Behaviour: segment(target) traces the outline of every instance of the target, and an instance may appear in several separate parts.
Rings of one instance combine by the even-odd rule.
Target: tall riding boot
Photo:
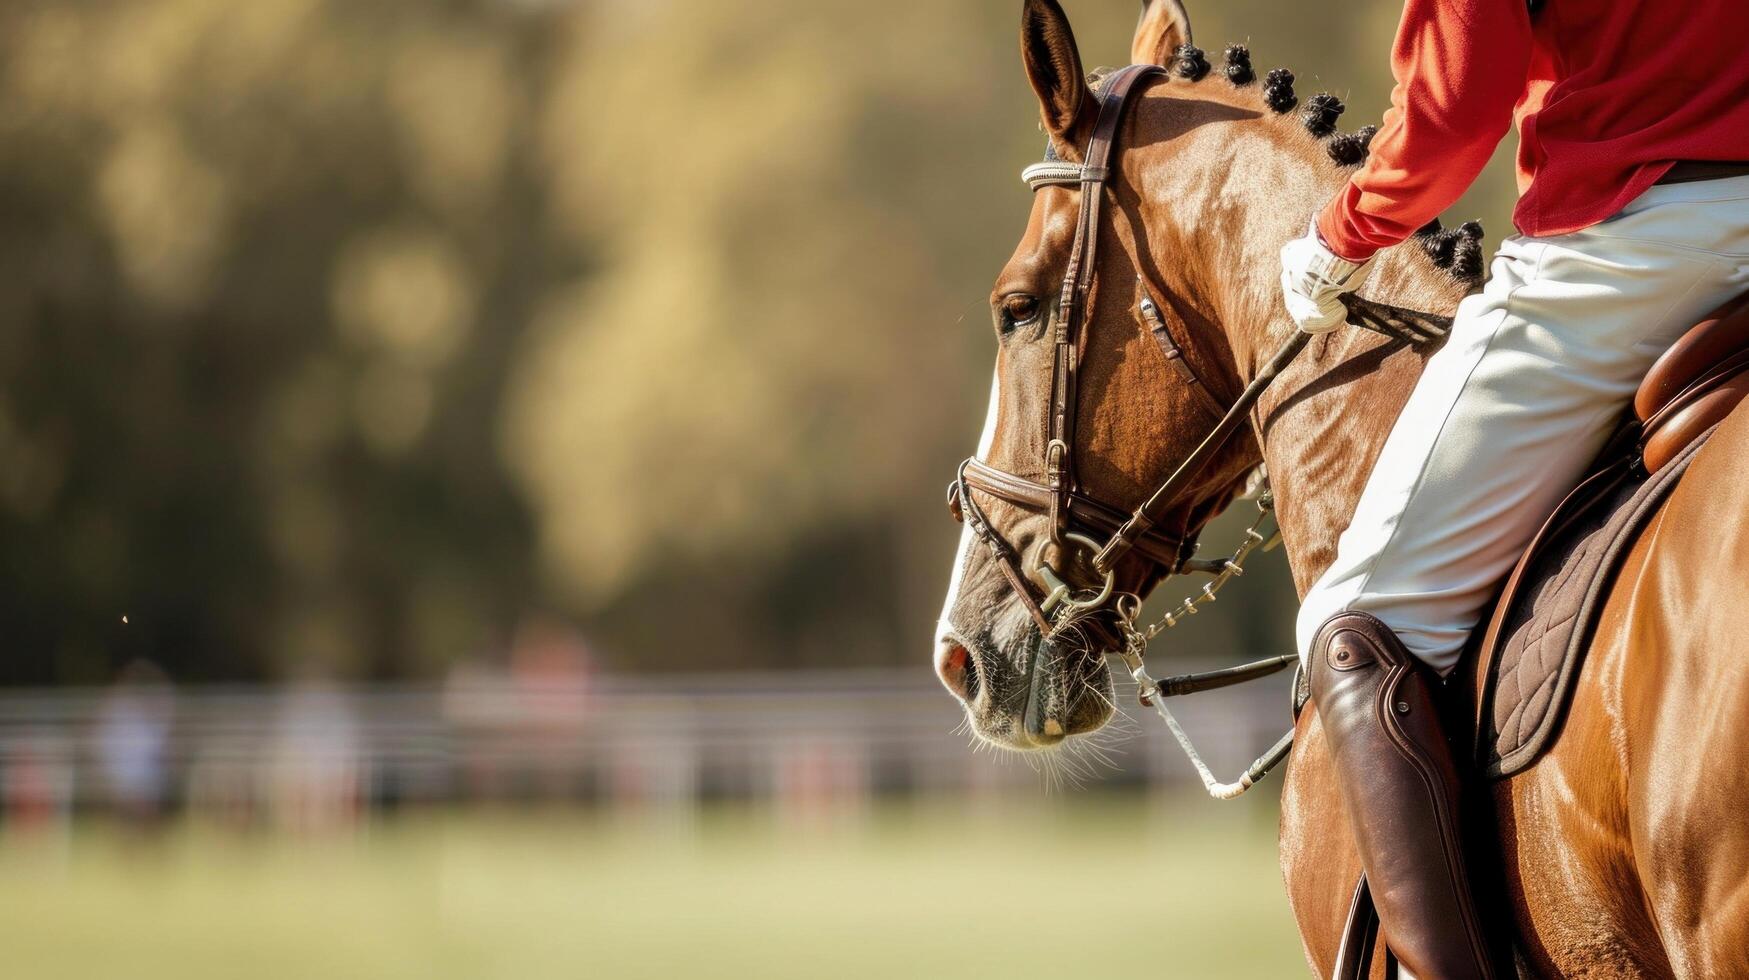
[[[1459,820],[1459,780],[1452,753],[1444,737],[1432,693],[1437,681],[1382,622],[1365,613],[1343,612],[1321,625],[1309,656],[1310,690],[1333,755],[1350,824],[1378,911],[1381,932],[1393,953],[1420,980],[1494,977],[1465,870]]]

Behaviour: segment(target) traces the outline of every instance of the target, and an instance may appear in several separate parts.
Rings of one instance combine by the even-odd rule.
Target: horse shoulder
[[[1304,953],[1315,974],[1330,976],[1360,868],[1359,856],[1349,832],[1332,760],[1314,705],[1308,704],[1297,721],[1295,739],[1282,790],[1279,854],[1290,905],[1302,939]]]

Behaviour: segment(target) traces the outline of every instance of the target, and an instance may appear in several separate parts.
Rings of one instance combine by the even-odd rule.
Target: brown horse
[[[1749,576],[1749,545],[1740,522],[1749,509],[1749,412],[1739,410],[1721,426],[1629,557],[1605,609],[1559,743],[1532,768],[1490,788],[1504,864],[1493,900],[1506,900],[1523,971],[1550,976],[1749,977],[1749,776],[1737,752],[1749,739],[1749,656]],[[1073,472],[1086,495],[1125,508],[1134,506],[1210,428],[1208,405],[1171,365],[1137,314],[1139,297],[1153,298],[1192,371],[1220,402],[1229,402],[1294,328],[1279,302],[1277,253],[1364,155],[1364,139],[1328,135],[1332,104],[1312,99],[1296,113],[1289,74],[1255,81],[1242,48],[1212,71],[1200,52],[1179,51],[1191,33],[1175,0],[1153,0],[1132,41],[1132,61],[1173,65],[1173,77],[1150,80],[1123,123],[1086,309]],[[1252,423],[1174,503],[1176,517],[1191,534],[1227,504],[1256,463],[1267,462],[1293,579],[1302,594],[1329,563],[1384,439],[1425,363],[1426,350],[1351,328],[1317,338],[1252,411]],[[1016,749],[1050,749],[1100,728],[1111,716],[1110,632],[1090,625],[1078,650],[1047,643],[1003,573],[967,532],[962,539],[936,644],[936,667],[981,738]],[[1077,219],[1079,190],[1057,186],[1038,190],[1023,238],[991,293],[999,354],[979,460],[1042,481],[1051,370],[1051,299],[1064,276]],[[1329,975],[1358,867],[1319,722],[1311,707],[1300,717],[1283,796],[1280,858],[1310,966]],[[1067,21],[1054,0],[1026,0],[1022,30],[1022,57],[1056,156],[1077,162],[1096,110]],[[1387,251],[1362,291],[1378,303],[1447,314],[1476,282],[1475,243],[1449,234]],[[1047,519],[1036,510],[986,498],[986,519],[1017,551],[1050,550]],[[1153,561],[1131,554],[1116,567],[1117,589],[1145,595],[1164,575]],[[1080,586],[1095,582],[1083,556],[1057,556]]]

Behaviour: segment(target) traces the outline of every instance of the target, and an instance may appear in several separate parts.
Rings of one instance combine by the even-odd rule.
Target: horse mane
[[[1338,132],[1337,121],[1346,108],[1337,96],[1324,91],[1307,99],[1298,116],[1308,134],[1324,144],[1326,154],[1335,166],[1346,169],[1357,168],[1366,161],[1377,126],[1367,125],[1353,132]],[[1436,218],[1414,234],[1428,260],[1459,282],[1472,286],[1479,284],[1483,276],[1482,227],[1477,221],[1466,221],[1454,229],[1444,229]],[[1276,115],[1285,115],[1301,105],[1294,89],[1295,74],[1287,68],[1274,68],[1267,73],[1260,91],[1263,103]],[[1168,67],[1170,76],[1194,84],[1202,82],[1213,70],[1203,49],[1188,43],[1176,49]],[[1240,43],[1226,46],[1220,75],[1232,86],[1243,89],[1257,80],[1248,48]],[[1095,86],[1112,69],[1100,68],[1091,74],[1088,81]]]

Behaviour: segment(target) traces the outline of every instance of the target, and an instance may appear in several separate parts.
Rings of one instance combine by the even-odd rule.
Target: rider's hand
[[[1352,292],[1364,279],[1372,258],[1356,263],[1337,256],[1323,243],[1314,224],[1305,236],[1287,243],[1281,250],[1282,272],[1281,278],[1286,308],[1301,330],[1312,335],[1332,331],[1346,321],[1346,308],[1339,298],[1343,293]]]

